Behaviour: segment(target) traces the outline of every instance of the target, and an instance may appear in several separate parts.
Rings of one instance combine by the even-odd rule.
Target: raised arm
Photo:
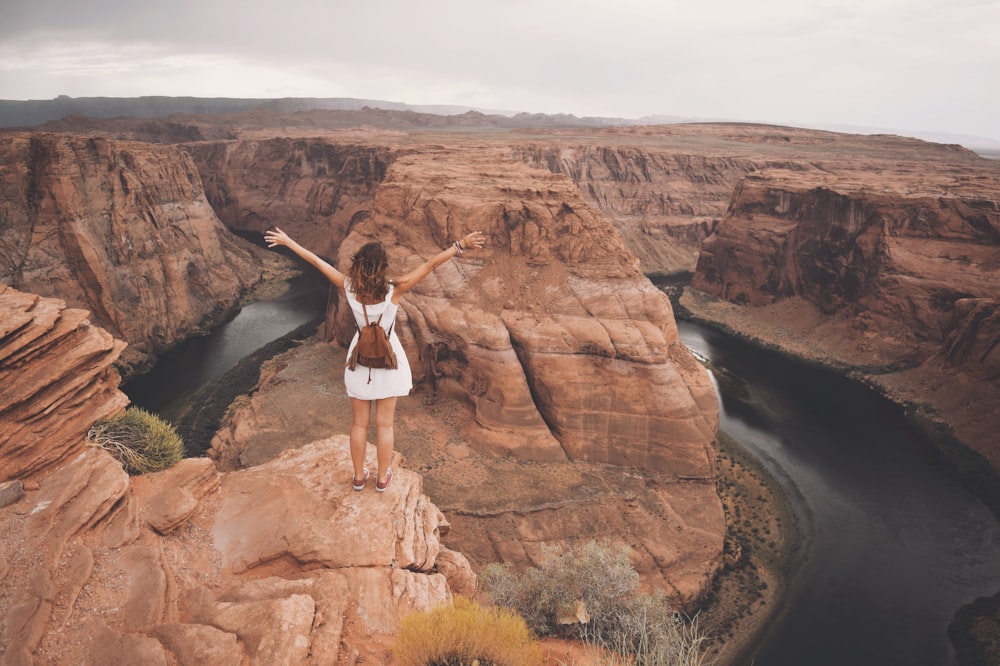
[[[345,275],[331,265],[309,250],[301,246],[280,229],[276,227],[273,231],[266,231],[264,238],[268,247],[283,246],[287,247],[304,260],[318,269],[333,283],[338,287],[344,287]]]
[[[485,242],[485,235],[480,231],[473,231],[455,243],[433,257],[395,282],[392,300],[397,303],[402,296],[414,287],[438,267],[467,249],[481,249]]]

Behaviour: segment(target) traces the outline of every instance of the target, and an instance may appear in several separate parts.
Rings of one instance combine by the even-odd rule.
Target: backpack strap
[[[362,305],[366,325],[370,325],[371,323],[367,314],[366,306],[363,302]],[[395,322],[392,323],[389,328],[386,332],[387,338],[391,336],[392,331]],[[382,317],[385,313],[381,313],[376,321],[376,323],[380,325]],[[359,333],[361,328],[358,328]]]

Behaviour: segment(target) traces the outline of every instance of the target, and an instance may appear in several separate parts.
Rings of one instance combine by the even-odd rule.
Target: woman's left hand
[[[464,249],[481,249],[485,244],[486,239],[485,234],[481,231],[473,231],[463,237],[461,242]]]

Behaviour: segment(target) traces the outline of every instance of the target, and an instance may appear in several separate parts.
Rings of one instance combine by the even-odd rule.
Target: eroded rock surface
[[[63,301],[22,292],[0,284],[0,464],[0,480],[23,478],[79,454],[84,448],[84,437],[96,419],[110,416],[124,409],[128,399],[118,390],[119,376],[111,367],[125,347],[124,343],[90,323],[88,311],[67,307]]]
[[[269,227],[278,226],[321,256],[332,257],[354,222],[364,218],[370,209],[373,195],[395,156],[395,150],[383,145],[366,145],[313,138],[281,138],[277,137],[216,143],[200,143],[185,145],[184,150],[193,156],[204,183],[206,197],[222,221],[231,228],[263,234]]]
[[[86,314],[54,301],[0,286],[0,311],[4,312],[0,349],[5,400],[0,423],[0,467],[4,481],[18,475],[16,484],[3,483],[5,501],[0,511],[0,645],[1,663],[290,664],[386,663],[402,616],[451,599],[450,579],[463,591],[474,587],[475,576],[465,558],[440,544],[449,523],[423,493],[421,477],[395,461],[394,481],[386,493],[354,492],[347,435],[318,438],[251,469],[222,474],[210,459],[186,459],[164,472],[130,478],[110,453],[85,443],[84,435],[96,417],[121,411],[126,403],[111,365],[124,344],[86,322]],[[435,564],[443,553],[444,573]]]
[[[501,149],[434,145],[398,153],[374,190],[366,215],[356,217],[335,261],[343,268],[360,245],[375,237],[390,246],[393,271],[401,275],[468,231],[479,228],[489,236],[488,247],[444,264],[403,301],[397,325],[421,393],[464,404],[455,424],[472,415],[462,429],[465,447],[449,447],[440,427],[431,425],[428,443],[399,447],[410,459],[438,461],[418,468],[436,488],[434,503],[446,503],[469,537],[450,536],[454,550],[472,549],[475,565],[501,560],[521,565],[541,560],[544,545],[563,546],[588,538],[625,540],[635,549],[635,562],[649,584],[670,590],[681,603],[690,603],[705,589],[720,561],[724,522],[714,483],[714,448],[718,408],[708,375],[679,341],[669,300],[650,283],[616,230],[596,213],[570,178],[528,166]],[[264,372],[261,387],[234,411],[231,421],[215,439],[212,454],[226,470],[257,465],[327,429],[345,428],[350,419],[342,383],[342,366],[332,351],[309,345],[291,355],[302,363],[276,359]],[[328,313],[327,336],[342,350],[355,330],[336,296]],[[490,472],[501,474],[510,497],[488,492]],[[423,422],[419,405],[401,409],[401,423]],[[601,484],[597,495],[586,489],[576,465],[594,466],[584,477]],[[671,535],[662,543],[649,536],[642,524],[648,521]],[[535,518],[548,522],[547,531],[532,527]],[[634,521],[614,520],[623,513],[635,513]],[[526,515],[521,532],[507,528],[520,520]],[[302,187],[311,191],[316,182],[307,177]]]
[[[190,336],[207,317],[222,314],[234,306],[244,292],[261,278],[260,264],[247,245],[226,232],[205,197],[197,168],[189,156],[175,147],[115,141],[103,138],[37,133],[0,136],[0,215],[5,221],[0,233],[0,282],[31,293],[64,299],[70,306],[90,310],[96,323],[130,344],[124,358],[130,363],[140,362]]]
[[[541,461],[493,453],[491,434],[478,423],[465,397],[450,397],[421,388],[398,402],[395,446],[405,459],[405,468],[420,472],[427,495],[453,527],[440,541],[450,550],[436,559],[438,571],[447,574],[452,591],[471,590],[469,578],[452,574],[451,558],[458,557],[457,571],[464,572],[466,559],[476,570],[492,562],[506,562],[518,567],[542,562],[548,551],[595,540],[629,545],[632,561],[647,588],[666,590],[678,604],[691,611],[719,565],[726,521],[712,480],[686,479],[630,467],[585,462]],[[237,407],[228,428],[219,433],[212,452],[224,468],[259,465],[290,444],[348,427],[352,415],[340,373],[345,359],[344,351],[315,338],[269,362],[264,369],[258,391]]]
[[[631,466],[688,478],[714,479],[714,443],[719,411],[708,376],[679,340],[670,301],[649,282],[613,227],[607,224],[582,200],[572,180],[482,151],[445,150],[402,156],[394,162],[376,195],[371,215],[354,229],[340,250],[339,263],[345,266],[361,243],[376,237],[392,248],[391,261],[402,274],[468,231],[479,229],[489,237],[487,248],[444,264],[403,300],[398,332],[406,345],[416,381],[424,381],[444,392],[467,396],[484,431],[480,445],[491,452],[542,461],[574,460]],[[327,324],[332,336],[345,347],[355,330],[349,314],[335,304]]]
[[[848,169],[765,170],[744,178],[715,234],[705,242],[692,286],[705,293],[745,307],[743,312],[726,315],[720,307],[692,300],[692,310],[724,321],[740,331],[869,377],[898,399],[938,411],[931,416],[954,427],[958,436],[1000,466],[995,403],[1000,394],[1000,318],[998,314],[1000,269],[1000,163],[927,147],[925,151],[934,168],[901,161],[874,172]]]

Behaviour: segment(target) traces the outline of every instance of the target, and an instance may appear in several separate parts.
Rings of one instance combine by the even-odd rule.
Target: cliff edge
[[[0,332],[0,470],[4,470],[0,491],[0,651],[4,663],[276,664],[385,663],[402,615],[449,601],[453,592],[473,593],[475,577],[464,557],[441,546],[440,536],[449,528],[440,511],[423,495],[421,476],[400,468],[388,493],[353,492],[345,481],[352,473],[345,434],[313,441],[252,469],[222,474],[208,458],[186,459],[165,472],[130,478],[110,454],[85,442],[85,433],[96,418],[120,411],[126,403],[111,365],[124,344],[87,322],[85,312],[67,308],[62,302],[0,287],[4,327]]]

